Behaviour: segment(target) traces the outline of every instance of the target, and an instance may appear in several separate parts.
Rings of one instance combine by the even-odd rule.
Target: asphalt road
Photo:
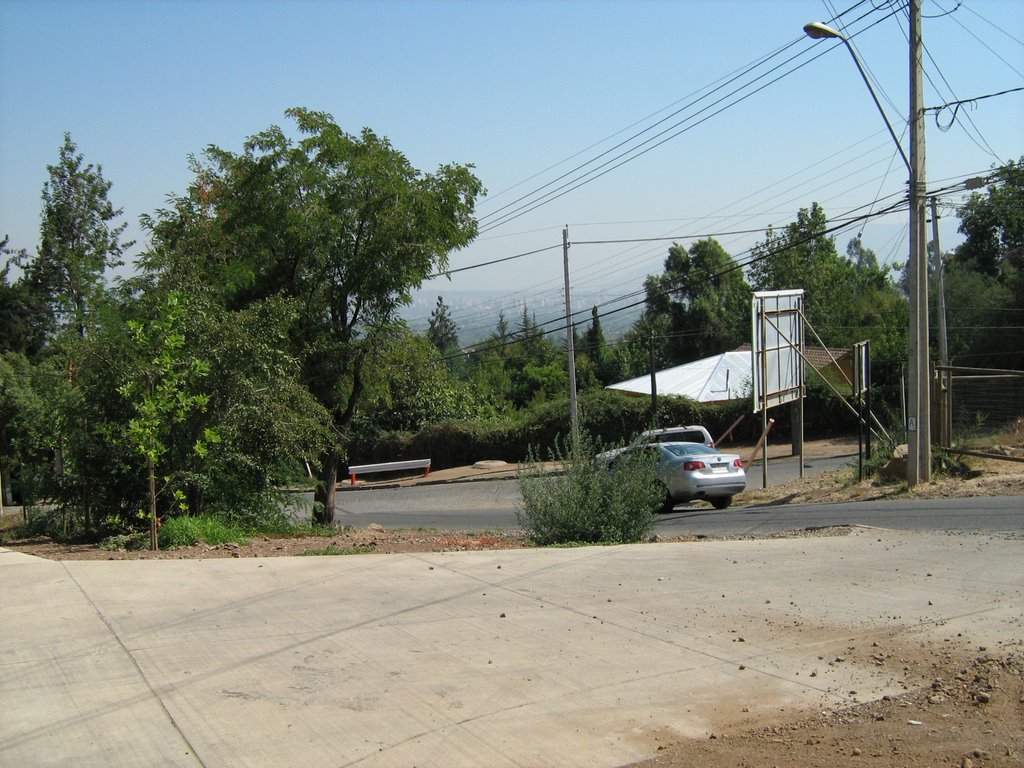
[[[655,530],[662,536],[759,534],[836,525],[862,525],[904,530],[1024,531],[1024,496],[857,502],[825,504],[740,507],[717,511],[704,501],[679,506],[671,513],[660,515]],[[515,479],[391,488],[343,489],[336,495],[336,523],[364,527],[374,522],[389,528],[419,528],[449,530],[487,530],[520,528],[515,511],[522,499]],[[799,474],[795,459],[773,461],[769,468],[770,484],[780,483]],[[850,462],[850,457],[805,460],[805,474],[814,474]],[[756,466],[750,470],[750,487],[760,487],[761,470]]]

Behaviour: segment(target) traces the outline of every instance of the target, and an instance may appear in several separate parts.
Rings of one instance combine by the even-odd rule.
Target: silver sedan
[[[717,509],[724,509],[731,504],[733,496],[745,490],[746,478],[742,458],[737,455],[723,453],[712,447],[698,443],[676,442],[653,444],[646,447],[656,447],[659,452],[657,473],[668,490],[664,508],[670,509],[677,503],[701,499],[707,500]]]
[[[618,465],[617,459],[625,453],[639,451],[649,452],[658,478],[664,487],[665,495],[662,507],[664,511],[671,511],[676,504],[701,499],[706,500],[717,509],[724,509],[731,505],[733,496],[745,490],[746,478],[742,458],[737,455],[724,453],[708,445],[692,442],[651,442],[613,450],[598,454],[596,462],[607,467],[614,472]]]

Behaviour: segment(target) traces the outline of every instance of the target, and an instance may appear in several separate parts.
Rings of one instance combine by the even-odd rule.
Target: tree
[[[433,174],[420,173],[385,139],[365,128],[358,137],[344,133],[329,114],[296,108],[285,113],[296,122],[300,138],[293,141],[276,125],[247,139],[240,154],[211,146],[194,165],[196,176],[186,196],[176,199],[172,210],[160,212],[151,224],[156,244],[146,263],[148,269],[183,270],[217,287],[227,308],[234,310],[276,295],[294,300],[299,311],[290,336],[306,388],[329,415],[336,442],[320,456],[315,518],[321,523],[333,523],[335,491],[346,438],[364,388],[364,368],[396,321],[398,310],[428,275],[445,267],[449,251],[469,244],[478,229],[472,211],[483,186],[466,165],[443,165]]]
[[[136,415],[128,424],[129,440],[146,461],[149,504],[148,514],[151,550],[157,550],[157,528],[158,524],[156,472],[157,464],[168,449],[166,436],[173,424],[185,421],[191,411],[205,409],[209,401],[209,395],[189,393],[191,383],[205,377],[210,369],[208,362],[185,353],[185,337],[181,330],[184,308],[177,294],[168,294],[162,315],[149,323],[129,322],[129,328],[145,362],[128,383],[121,386],[120,393],[135,404]],[[205,455],[208,443],[220,441],[215,430],[207,429],[196,439],[193,449],[199,456]]]
[[[363,442],[384,431],[415,432],[429,425],[441,422],[466,420],[489,414],[494,411],[487,393],[474,391],[469,385],[456,379],[442,360],[440,353],[430,341],[402,327],[397,327],[391,337],[386,340],[380,354],[368,363],[366,378],[368,382],[358,420]]]
[[[716,240],[709,238],[695,242],[689,250],[675,243],[670,247],[663,275],[649,277],[645,284],[647,295],[647,312],[664,315],[668,321],[667,338],[664,346],[669,363],[682,363],[724,352],[746,341],[749,335],[751,291],[739,266]]]
[[[965,236],[964,242],[957,248],[953,260],[960,265],[984,275],[996,278],[1013,293],[1015,307],[1024,309],[1024,157],[1015,162],[1011,161],[995,170],[992,180],[984,194],[975,192],[961,210],[959,231]]]
[[[848,242],[846,252],[847,259],[860,270],[878,270],[877,256],[873,250],[864,246],[862,240],[861,234],[859,234]]]
[[[591,313],[591,325],[584,334],[581,347],[592,364],[594,377],[601,386],[606,386],[622,379],[622,373],[620,361],[608,347],[600,320],[598,306],[593,306]],[[578,375],[582,382],[583,376],[580,372],[581,367],[578,361]]]
[[[102,291],[105,270],[122,265],[122,254],[134,243],[120,241],[127,223],[113,224],[122,214],[122,209],[115,209],[107,197],[112,184],[103,178],[101,166],[83,165],[83,159],[69,133],[65,133],[58,164],[47,166],[49,177],[42,190],[43,205],[39,254],[24,265],[28,284],[57,320],[73,327],[79,336],[85,337],[87,316],[92,305]]]
[[[809,209],[800,209],[796,220],[780,231],[768,228],[765,241],[752,248],[751,280],[756,290],[804,289],[805,295],[805,311],[808,322],[827,345],[844,346],[880,333],[894,321],[902,300],[889,279],[888,269],[872,266],[873,254],[858,241],[847,249],[852,258],[839,257],[834,240],[828,233],[828,221],[823,209],[816,203]]]
[[[458,349],[458,338],[457,327],[450,314],[450,309],[444,301],[442,296],[438,296],[437,303],[430,317],[427,337],[442,355],[450,355]]]
[[[0,351],[14,351],[35,359],[45,344],[44,329],[40,321],[40,313],[33,311],[32,296],[24,279],[10,281],[10,266],[14,263],[27,261],[28,256],[24,250],[16,252],[8,247],[8,238],[4,237],[0,242],[0,255],[11,256],[0,269]]]

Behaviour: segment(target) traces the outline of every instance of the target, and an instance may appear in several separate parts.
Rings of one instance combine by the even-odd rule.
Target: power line
[[[780,55],[804,38],[798,38],[747,67],[715,88],[644,130],[637,133],[560,176],[481,218],[486,223],[481,231],[490,231],[555,200],[597,179],[688,131],[716,115],[758,93],[823,55],[826,51],[813,55],[809,59],[697,120],[701,114],[717,107],[727,100],[751,88],[759,81],[774,74],[807,53],[809,49],[804,49],[751,80],[740,85],[696,112],[672,124],[638,144],[618,153],[609,159],[577,176],[573,176],[599,160],[629,144],[690,107],[694,106],[754,71],[764,63]],[[865,28],[861,33],[892,16],[892,12]],[[679,128],[692,121],[691,125]],[[564,180],[560,186],[553,186]]]

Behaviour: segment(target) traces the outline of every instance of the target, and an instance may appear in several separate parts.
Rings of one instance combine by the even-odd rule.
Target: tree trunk
[[[335,516],[335,500],[338,470],[340,462],[340,456],[335,450],[322,457],[320,470],[318,474],[318,482],[314,497],[314,520],[317,524],[326,525],[333,525]]]
[[[157,522],[156,488],[155,471],[155,467],[152,458],[147,458],[148,472],[149,496],[150,518],[150,543],[152,551],[158,551]]]

